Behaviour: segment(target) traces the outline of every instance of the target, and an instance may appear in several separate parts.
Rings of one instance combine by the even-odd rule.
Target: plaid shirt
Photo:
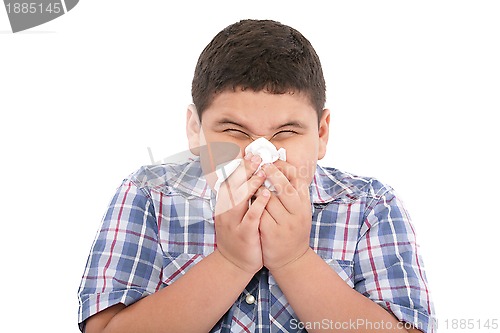
[[[111,202],[92,247],[79,290],[79,327],[83,330],[83,322],[89,317],[117,303],[128,305],[171,284],[215,249],[214,209],[215,197],[203,176],[199,161],[195,160],[182,164],[164,164],[143,167],[122,182]],[[422,262],[409,216],[392,189],[373,179],[359,177],[333,169],[318,166],[310,187],[312,211],[310,246],[350,286],[392,313],[401,321],[407,322],[426,332],[435,332],[434,313]],[[306,332],[299,327],[297,317],[271,274],[264,268],[255,275],[235,303],[213,328],[210,332]],[[245,301],[252,294],[256,300],[252,305]]]

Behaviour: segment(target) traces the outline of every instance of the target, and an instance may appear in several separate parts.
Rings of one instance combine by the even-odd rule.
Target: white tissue
[[[217,180],[214,186],[214,190],[218,193],[221,185],[237,168],[241,163],[243,159],[237,159],[230,161],[216,166],[216,171]]]
[[[261,137],[248,145],[245,149],[245,155],[251,153],[254,155],[258,155],[262,160],[255,173],[261,169],[262,165],[273,163],[279,159],[285,161],[286,161],[286,150],[283,148],[278,149],[269,141],[265,138]],[[235,171],[242,161],[241,159],[236,159],[229,162],[216,166],[216,174],[218,178],[214,186],[214,190],[218,193],[221,184]],[[269,180],[265,179],[264,185],[271,191],[275,191],[274,187]]]
[[[285,161],[286,161],[286,151],[283,147],[277,150],[275,146],[269,141],[262,137],[249,144],[245,149],[245,155],[249,153],[260,156],[262,160],[259,166],[256,171],[257,172],[261,169],[262,165],[267,164],[273,163],[279,159]],[[264,185],[271,191],[275,191],[274,187],[269,180],[265,179]]]
[[[273,163],[279,159],[285,161],[286,161],[286,151],[283,147],[278,150],[276,148],[272,143],[265,138],[261,137],[248,145],[245,149],[245,155],[252,153],[253,155],[257,155],[261,157],[262,161],[258,168],[256,172],[260,169],[262,165],[267,164]]]

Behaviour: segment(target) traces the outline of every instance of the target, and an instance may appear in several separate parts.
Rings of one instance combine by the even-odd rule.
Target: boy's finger
[[[261,217],[271,196],[270,190],[264,189],[260,193],[253,202],[244,216],[241,223],[243,225],[258,226]]]
[[[271,193],[271,196],[266,206],[266,211],[278,225],[282,221],[286,222],[287,220],[286,216],[287,217],[290,213],[282,203],[281,201],[275,194]]]
[[[238,167],[226,180],[230,188],[237,188],[241,186],[245,182],[250,179],[257,169],[260,164],[261,160],[260,156],[254,156],[250,154],[241,159],[243,160]]]
[[[309,190],[310,184],[306,184],[302,179],[300,173],[297,168],[285,161],[279,160],[274,163],[274,164],[285,176],[297,191],[301,197],[309,197]]]
[[[296,185],[294,183],[295,179],[297,179],[297,170],[294,166],[287,162],[282,160],[277,160],[277,161],[272,164],[277,168],[277,169],[281,171],[290,182],[292,185]]]
[[[260,169],[256,174],[252,175],[249,180],[241,185],[235,193],[240,200],[246,201],[250,200],[264,183],[265,179],[266,179],[265,172]]]
[[[292,212],[299,202],[300,198],[295,188],[285,176],[274,164],[268,164],[262,167],[265,172],[267,177],[267,178],[275,188],[275,192],[277,196],[287,211]]]
[[[219,210],[218,212],[219,214],[239,206],[245,207],[245,211],[248,207],[248,202],[250,199],[263,184],[265,180],[265,174],[263,171],[259,171],[258,173],[254,175],[247,181],[242,184],[237,188],[229,186],[231,185],[227,182],[222,182],[217,198]]]
[[[269,212],[266,207],[261,216],[259,228],[261,232],[261,239],[269,241],[269,237],[274,233],[271,231],[276,230],[277,226],[278,228],[278,223],[277,222]]]

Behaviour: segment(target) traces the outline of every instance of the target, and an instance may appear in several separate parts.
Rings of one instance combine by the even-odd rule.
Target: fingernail
[[[264,171],[263,170],[259,170],[257,174],[259,177],[266,177],[266,175]]]
[[[270,195],[270,191],[268,189],[264,189],[262,192],[262,195],[265,197],[269,197]]]
[[[252,156],[251,160],[253,163],[257,163],[260,162],[260,157],[257,155],[253,156]]]
[[[246,160],[250,160],[252,158],[253,154],[251,153],[249,153],[245,155],[244,159]]]

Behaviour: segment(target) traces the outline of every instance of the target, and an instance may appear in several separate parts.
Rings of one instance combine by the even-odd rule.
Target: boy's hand
[[[267,177],[275,187],[276,192],[272,194],[261,219],[260,228],[264,265],[271,271],[282,267],[296,260],[306,253],[309,248],[309,244],[311,225],[312,221],[311,216],[311,208],[309,190],[309,185],[297,177],[298,174],[296,168],[284,161],[278,161],[273,164],[265,165],[263,168]]]
[[[258,271],[263,265],[261,245],[259,231],[259,223],[266,205],[270,197],[269,191],[261,191],[249,208],[249,201],[265,180],[265,173],[261,171],[254,175],[261,161],[260,157],[247,155],[241,164],[229,178],[221,184],[215,209],[215,222],[217,249],[223,257],[241,269],[252,274]]]

